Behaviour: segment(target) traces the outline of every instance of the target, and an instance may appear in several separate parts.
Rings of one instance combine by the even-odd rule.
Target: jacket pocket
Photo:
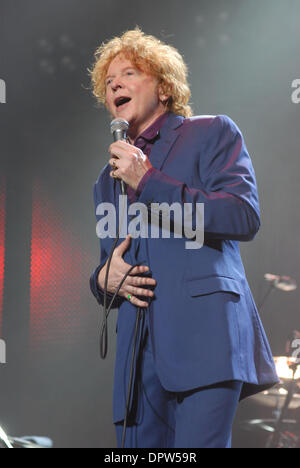
[[[192,296],[199,296],[211,294],[219,291],[228,292],[238,295],[238,296],[243,295],[242,287],[240,282],[234,278],[222,276],[212,276],[210,277],[191,280],[187,280],[187,287],[188,293]]]

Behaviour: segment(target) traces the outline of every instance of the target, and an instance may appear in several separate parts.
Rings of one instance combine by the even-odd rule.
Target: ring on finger
[[[127,297],[129,301],[131,301],[132,295],[130,294],[128,294]]]

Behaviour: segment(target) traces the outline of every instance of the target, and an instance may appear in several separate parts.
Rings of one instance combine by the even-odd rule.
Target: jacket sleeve
[[[104,239],[99,239],[100,243],[100,264],[96,268],[92,274],[90,278],[90,288],[93,294],[100,305],[104,306],[104,291],[99,285],[97,279],[100,271],[106,262],[110,253],[114,240],[115,239],[109,238]],[[94,200],[95,212],[97,223],[100,218],[96,213],[98,204],[102,202],[101,179],[101,175],[100,177],[94,186]],[[125,298],[118,296],[114,299],[113,307],[119,307]],[[107,306],[109,305],[113,295],[107,292]]]
[[[201,146],[199,166],[201,187],[189,187],[184,183],[173,178],[154,168],[151,173],[139,197],[138,201],[147,205],[151,211],[151,203],[159,203],[167,202],[169,206],[176,202],[181,204],[188,203],[192,204],[192,227],[196,227],[196,203],[204,203],[204,232],[206,236],[218,239],[224,239],[246,241],[253,239],[260,226],[260,216],[259,203],[254,170],[242,135],[238,127],[227,115],[215,116],[207,130],[207,136]],[[170,219],[174,221],[171,214]]]

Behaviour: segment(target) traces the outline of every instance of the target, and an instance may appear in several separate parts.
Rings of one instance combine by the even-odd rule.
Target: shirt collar
[[[134,144],[136,145],[140,139],[142,139],[147,142],[152,142],[159,136],[160,130],[169,116],[169,112],[166,112],[157,118],[141,135],[139,135]]]

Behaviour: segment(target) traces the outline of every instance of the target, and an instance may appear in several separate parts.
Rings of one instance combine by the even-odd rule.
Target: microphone
[[[127,136],[127,132],[129,128],[129,123],[124,119],[120,118],[116,118],[111,122],[110,126],[111,132],[113,135],[114,141],[123,140],[127,141],[126,140]]]
[[[286,354],[288,357],[292,357],[295,349],[293,346],[293,344],[295,341],[300,339],[300,332],[297,330],[292,330],[294,331],[290,334],[286,343]]]
[[[272,283],[275,288],[288,292],[292,291],[296,289],[297,289],[297,285],[296,281],[292,278],[288,276],[283,276],[272,274],[266,273],[264,276],[265,280]]]
[[[114,142],[119,141],[117,140],[122,140],[126,141],[127,137],[127,132],[129,128],[129,123],[124,119],[120,118],[116,118],[111,122],[110,127],[111,133],[113,136]],[[126,195],[126,190],[124,181],[120,180],[121,189],[122,195]]]

